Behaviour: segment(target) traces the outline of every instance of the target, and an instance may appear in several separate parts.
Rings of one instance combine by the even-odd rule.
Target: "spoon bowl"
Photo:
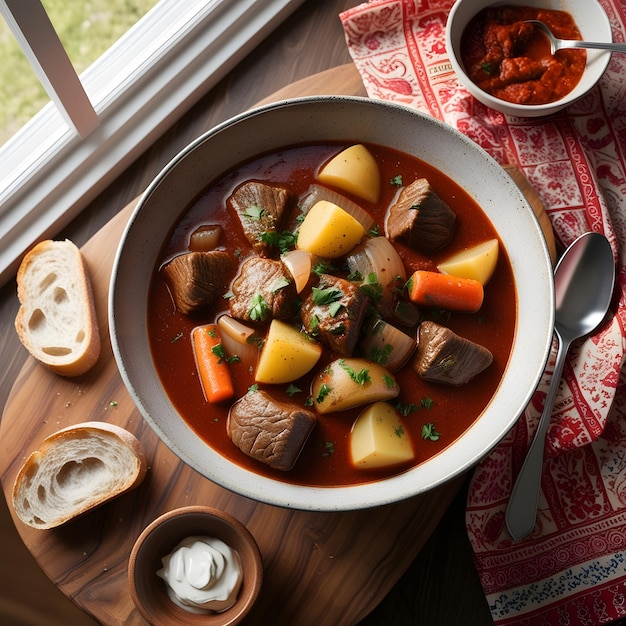
[[[506,512],[506,525],[512,537],[517,541],[531,533],[535,524],[542,470],[545,439],[566,356],[572,342],[591,333],[601,322],[607,313],[613,293],[615,274],[615,263],[610,245],[606,237],[598,233],[588,232],[576,239],[564,253],[555,270],[555,332],[558,342],[558,350],[552,378],[544,406],[534,438],[511,493]]]
[[[554,55],[558,50],[565,49],[595,49],[626,53],[626,44],[622,44],[601,42],[595,42],[576,40],[568,40],[560,39],[554,36],[550,28],[543,22],[539,20],[534,20],[525,20],[526,23],[533,24],[541,30],[549,40],[551,49],[551,54]]]

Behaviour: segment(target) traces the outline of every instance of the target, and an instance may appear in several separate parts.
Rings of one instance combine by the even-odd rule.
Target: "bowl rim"
[[[594,64],[592,69],[595,74],[591,82],[581,93],[577,93],[577,86],[561,98],[552,102],[541,104],[519,104],[498,98],[480,88],[468,76],[459,57],[455,53],[456,48],[455,43],[460,37],[465,26],[457,33],[453,33],[453,29],[456,25],[454,19],[460,11],[464,11],[463,0],[458,0],[453,5],[448,15],[445,31],[445,39],[448,56],[453,69],[459,80],[468,90],[475,97],[488,106],[497,110],[510,109],[505,114],[522,117],[537,117],[554,113],[572,104],[583,97],[599,82],[607,68],[611,58],[611,51],[587,50],[587,57],[586,72],[590,67],[590,62]],[[604,8],[598,0],[586,0],[589,4],[593,4],[602,23],[608,34],[607,44],[612,42],[612,31],[609,18]],[[488,0],[481,8],[496,5],[541,5],[545,0]],[[565,6],[561,10],[568,10]]]
[[[198,137],[176,155],[152,181],[138,202],[126,226],[115,256],[109,292],[109,323],[111,343],[121,377],[138,410],[163,442],[184,462],[207,478],[240,495],[272,505],[302,510],[325,511],[355,510],[388,504],[409,498],[434,488],[471,468],[504,436],[517,420],[529,402],[540,380],[551,349],[554,318],[554,292],[552,268],[548,250],[537,219],[522,192],[498,163],[473,141],[454,128],[432,117],[403,105],[357,96],[306,96],[277,101],[246,111],[219,124]],[[229,461],[205,443],[217,466],[197,467],[189,451],[172,442],[135,388],[135,383],[124,362],[123,335],[118,332],[116,310],[118,279],[121,275],[126,243],[136,229],[139,216],[171,172],[201,145],[233,126],[270,114],[280,114],[294,107],[311,111],[334,106],[363,107],[377,114],[382,110],[398,116],[409,116],[406,120],[436,127],[436,131],[450,134],[468,151],[481,158],[482,163],[519,203],[519,208],[532,223],[538,236],[537,244],[540,248],[540,262],[546,277],[543,294],[546,301],[542,319],[546,322],[536,347],[535,368],[524,391],[520,392],[516,404],[495,438],[481,417],[463,434],[472,431],[476,443],[472,451],[455,457],[455,472],[441,471],[458,448],[458,440],[430,459],[426,465],[435,470],[436,478],[427,477],[427,485],[415,486],[413,472],[424,473],[424,464],[420,464],[408,471],[381,481],[336,487],[303,486],[259,475]],[[220,466],[223,462],[233,471],[227,477],[220,473]],[[386,488],[392,479],[396,490]]]

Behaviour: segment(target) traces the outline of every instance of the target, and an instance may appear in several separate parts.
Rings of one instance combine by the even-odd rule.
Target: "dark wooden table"
[[[68,237],[81,246],[106,224],[143,190],[156,173],[181,149],[193,139],[219,122],[250,107],[297,80],[350,61],[338,16],[340,11],[360,3],[355,0],[309,0],[254,52],[198,103],[96,199],[85,210],[59,237]],[[464,494],[462,490],[428,543],[404,576],[364,623],[369,624],[491,624],[482,591],[471,562],[471,553],[463,524]],[[15,561],[2,558],[0,569],[0,583],[12,613],[6,617],[12,623],[40,623],[70,623],[67,616],[46,614],[23,617],[33,611],[31,604],[45,603],[33,588],[30,570],[21,565],[22,556]],[[2,407],[27,357],[13,330],[12,324],[18,307],[14,281],[10,282],[0,290],[0,352],[4,364],[0,376],[0,399]],[[5,543],[12,541],[10,524],[4,508],[0,536]],[[24,607],[21,619],[15,610]],[[4,607],[0,601],[0,619]],[[14,541],[21,541],[15,532]]]

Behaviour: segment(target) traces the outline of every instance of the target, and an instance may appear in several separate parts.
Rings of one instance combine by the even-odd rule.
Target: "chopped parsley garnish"
[[[329,386],[325,383],[323,383],[320,387],[318,394],[315,400],[318,403],[322,403],[323,401],[328,395],[331,391],[332,390],[330,386]]]
[[[390,179],[390,184],[394,186],[402,186],[403,182],[402,175],[397,175]]]
[[[440,433],[436,429],[434,423],[427,423],[422,426],[422,438],[425,440],[436,441],[441,437]]]
[[[339,359],[338,363],[342,369],[348,373],[351,379],[355,382],[360,385],[364,385],[371,382],[371,377],[368,369],[363,368],[358,372],[345,363],[345,359]]]
[[[331,317],[335,317],[343,306],[340,302],[336,301],[335,302],[331,302],[329,305],[329,312],[331,316]]]
[[[318,331],[319,325],[319,319],[317,315],[313,314],[310,320],[309,329],[310,332],[314,334]]]
[[[327,457],[334,453],[335,451],[335,446],[334,442],[330,441],[326,441],[323,446],[324,450],[322,453],[322,457]]]
[[[171,339],[171,343],[174,343],[178,341],[184,337],[184,333],[183,332],[179,332]]]
[[[386,386],[387,387],[391,389],[395,387],[396,386],[396,382],[393,376],[387,375],[383,375],[383,380]]]
[[[422,408],[429,409],[434,405],[434,401],[429,397],[426,397],[421,399],[420,405]]]
[[[403,403],[397,402],[394,407],[401,415],[406,417],[409,413],[413,412],[419,409],[420,407],[419,405],[412,403]]]
[[[256,383],[249,386],[248,391],[249,392],[254,392],[258,391],[259,387]]]
[[[334,287],[321,288],[317,287],[312,287],[312,296],[313,302],[317,305],[328,305],[341,299],[343,293],[341,290]]]
[[[261,207],[257,205],[250,205],[243,214],[246,218],[254,220],[259,220],[265,215],[266,211]]]
[[[359,282],[363,280],[363,276],[358,270],[354,270],[356,271],[350,273],[346,278],[348,281],[355,282]]]
[[[393,350],[393,344],[387,344],[383,347],[373,347],[368,354],[368,358],[373,361],[381,365],[386,365],[391,354]]]
[[[239,356],[235,355],[230,356],[230,357],[226,355],[224,348],[222,344],[217,344],[211,348],[212,353],[218,358],[218,363],[221,364],[224,360],[227,363],[231,363],[238,362],[241,360]]]
[[[302,391],[300,388],[293,384],[289,384],[285,391],[290,397],[292,397],[296,394]]]
[[[421,399],[420,404],[410,403],[404,403],[398,402],[394,404],[394,407],[401,415],[406,417],[410,413],[418,410],[421,408],[428,409],[432,408],[434,402],[430,397],[425,397]]]
[[[270,311],[269,306],[261,294],[257,292],[252,298],[251,303],[251,307],[249,313],[250,320],[255,321],[265,321]]]
[[[297,235],[289,231],[268,231],[261,234],[260,237],[261,241],[271,246],[279,249],[282,254],[294,248],[297,240]]]
[[[370,237],[378,237],[379,235],[380,234],[378,225],[374,225],[368,232]]]
[[[360,284],[360,289],[373,300],[376,301],[382,297],[383,293],[383,289],[382,285],[378,281],[377,276],[375,272],[370,272],[367,276],[361,285]]]
[[[335,267],[329,264],[320,261],[320,262],[316,263],[313,268],[313,272],[318,276],[321,274],[332,273],[337,270]]]
[[[400,425],[394,429],[394,433],[398,438],[402,438],[404,436],[405,432],[405,431],[402,425]]]
[[[482,69],[486,74],[490,75],[494,72],[495,68],[494,67],[491,63],[487,62],[484,62],[480,64]]]

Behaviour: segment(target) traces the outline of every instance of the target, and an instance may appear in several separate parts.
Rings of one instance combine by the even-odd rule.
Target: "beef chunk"
[[[356,346],[362,324],[369,302],[368,297],[354,284],[341,278],[326,274],[321,274],[319,282],[302,304],[301,317],[304,326],[308,333],[318,339],[338,354],[344,356],[351,356]]]
[[[249,181],[239,186],[228,199],[228,203],[234,210],[239,218],[245,235],[256,253],[262,256],[271,256],[271,245],[260,237],[266,233],[276,233],[285,213],[295,202],[295,196],[288,188],[257,181]]]
[[[247,455],[276,469],[287,471],[293,467],[309,435],[316,423],[316,418],[314,414],[294,404],[275,400],[265,391],[250,391],[231,407],[227,422],[227,431],[233,443]]]
[[[456,386],[465,384],[491,364],[493,357],[490,351],[482,346],[459,336],[449,329],[429,321],[424,321],[419,326],[417,352],[413,365],[415,371],[423,378],[430,381],[444,383]]]
[[[237,264],[237,260],[232,254],[222,251],[210,251],[208,252],[191,252],[178,255],[166,264],[161,269],[177,309],[182,313],[187,315],[199,312],[212,306],[227,290]]]
[[[229,301],[229,305],[232,316],[242,320],[257,322],[264,322],[273,318],[278,319],[285,319],[291,317],[297,313],[298,300],[295,286],[288,269],[281,261],[258,257],[251,257],[242,264],[238,275],[233,282],[232,287],[233,296]]]
[[[436,252],[449,243],[453,235],[455,226],[456,216],[446,203],[441,200],[425,178],[416,180],[401,191],[395,204],[390,207],[386,226],[387,236],[392,240],[397,240],[422,253],[429,254]]]

